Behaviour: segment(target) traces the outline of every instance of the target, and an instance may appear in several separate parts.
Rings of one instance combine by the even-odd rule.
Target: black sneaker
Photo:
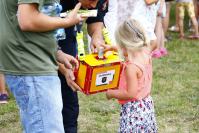
[[[8,95],[6,94],[0,94],[0,104],[4,104],[8,103]]]

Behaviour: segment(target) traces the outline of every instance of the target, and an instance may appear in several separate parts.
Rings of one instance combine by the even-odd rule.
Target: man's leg
[[[61,113],[62,109],[62,105],[61,90],[60,81],[58,77],[59,76],[18,76],[6,75],[6,80],[9,87],[15,98],[20,110],[20,112],[22,123],[25,133],[36,133],[40,132],[45,133],[64,133],[62,114]]]
[[[63,117],[63,121],[65,133],[77,133],[77,129],[78,121],[77,121],[79,113],[79,109],[78,98],[77,92],[73,92],[71,88],[67,85],[65,77],[61,74],[59,72],[59,77],[61,81],[62,94],[63,104],[63,108],[62,113]]]
[[[61,85],[63,104],[63,108],[62,113],[63,117],[63,121],[65,133],[77,133],[77,127],[78,123],[77,121],[79,113],[79,109],[78,98],[77,92],[73,92],[71,88],[67,85],[65,77],[60,73],[59,72],[59,77],[61,81]],[[62,51],[73,56],[76,56],[77,51],[76,46],[76,37],[75,33],[73,29],[66,29],[66,39],[64,40],[59,41],[59,46],[61,47]]]

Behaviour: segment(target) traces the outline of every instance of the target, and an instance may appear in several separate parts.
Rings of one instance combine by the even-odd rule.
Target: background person
[[[74,82],[75,78],[74,77],[73,71],[70,69],[63,68],[61,64],[60,66],[59,71],[59,77],[61,81],[62,98],[63,102],[63,108],[62,112],[63,118],[64,128],[66,133],[77,133],[78,120],[79,110],[78,95],[76,91],[76,90],[80,90],[79,86]],[[102,30],[104,26],[103,21],[104,16],[108,9],[107,0],[79,0],[80,1],[82,5],[82,9],[98,9],[98,13],[97,17],[92,17],[87,19],[86,24],[87,22],[87,26],[88,34],[90,35],[91,39],[91,51],[94,52],[101,46],[105,44],[102,34]],[[60,47],[61,47],[62,51],[75,57],[76,57],[77,53],[77,46],[76,37],[77,27],[78,29],[81,27],[77,26],[71,26],[73,27],[65,28],[66,38],[67,39],[61,40],[58,42]],[[73,0],[67,1],[62,0],[61,3],[63,7],[63,12],[73,9],[75,4],[79,2],[78,1],[78,0]]]

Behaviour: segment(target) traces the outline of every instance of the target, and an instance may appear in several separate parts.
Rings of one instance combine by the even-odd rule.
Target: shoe
[[[185,38],[185,36],[183,35],[179,35],[179,39],[182,40],[186,39]]]
[[[179,32],[179,27],[177,27],[174,25],[175,26],[171,26],[169,29],[169,31],[175,32]]]
[[[159,50],[156,50],[152,51],[152,57],[155,58],[160,58],[161,56],[161,52]]]
[[[169,41],[172,41],[172,37],[167,35],[167,36],[164,37]]]
[[[8,95],[6,94],[0,94],[0,104],[4,104],[8,103]]]
[[[162,47],[161,49],[160,47],[160,50],[161,56],[165,56],[168,55],[167,49]]]
[[[190,32],[194,33],[195,31],[195,29],[191,28],[189,28],[189,32]]]
[[[187,37],[189,38],[187,39],[191,39],[195,40],[199,39],[199,35],[191,35]]]

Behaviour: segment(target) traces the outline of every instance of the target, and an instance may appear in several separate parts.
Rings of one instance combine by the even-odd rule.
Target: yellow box
[[[121,69],[121,61],[118,56],[118,54],[114,54],[114,51],[113,54],[110,55],[102,59],[98,59],[98,55],[96,54],[94,54],[86,55],[83,61],[80,61],[80,65],[78,70],[76,73],[76,82],[81,88],[84,93],[88,95],[100,92],[105,91],[108,89],[113,89],[118,87],[119,80]]]

